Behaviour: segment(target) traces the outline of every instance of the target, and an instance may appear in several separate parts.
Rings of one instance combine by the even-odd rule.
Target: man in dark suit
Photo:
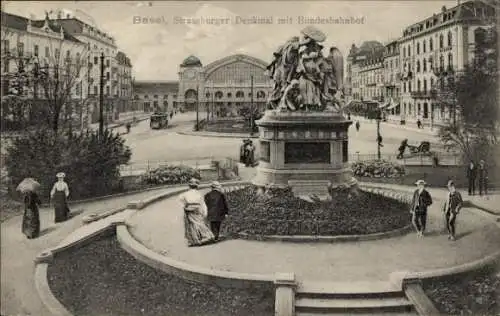
[[[427,209],[433,202],[430,194],[425,188],[426,184],[424,180],[418,180],[415,184],[418,186],[414,193],[411,207],[412,219],[413,224],[417,231],[417,236],[422,237],[424,236],[426,226],[427,214]]]
[[[225,196],[222,192],[222,188],[219,182],[215,181],[211,185],[211,191],[207,193],[204,197],[205,202],[208,210],[207,219],[210,223],[211,230],[215,236],[215,239],[218,240],[220,231],[221,224],[222,222],[228,214],[229,210]]]
[[[488,187],[487,189],[488,183],[488,174],[486,165],[484,160],[481,160],[477,169],[478,180],[479,188],[479,193],[482,197],[483,191],[485,195],[487,195]]]
[[[477,171],[475,163],[472,160],[468,166],[467,170],[468,188],[468,194],[470,195],[474,195],[475,193],[475,185],[477,173]]]
[[[449,192],[447,198],[443,207],[443,211],[445,215],[446,225],[448,232],[448,240],[456,240],[455,235],[455,227],[456,217],[459,212],[463,204],[463,201],[461,195],[455,188],[454,182],[450,180],[447,185]]]

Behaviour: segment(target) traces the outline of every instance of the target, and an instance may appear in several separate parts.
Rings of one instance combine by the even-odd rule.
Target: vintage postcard
[[[355,315],[500,315],[500,137],[498,62],[499,2],[495,0],[370,1],[193,1],[3,1],[1,5],[1,149],[0,153],[1,247],[1,316],[272,316]]]

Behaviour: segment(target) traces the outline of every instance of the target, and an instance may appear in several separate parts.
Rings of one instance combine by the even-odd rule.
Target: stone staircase
[[[295,294],[295,316],[334,315],[375,315],[400,316],[418,315],[411,301],[409,301],[402,290],[395,289],[385,282],[376,283],[372,282],[364,284],[356,283],[337,284],[334,286],[330,285],[312,284],[299,286]]]

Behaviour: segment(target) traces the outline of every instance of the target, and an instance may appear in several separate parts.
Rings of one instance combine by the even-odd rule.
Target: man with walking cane
[[[449,192],[447,198],[443,207],[443,212],[445,216],[445,221],[448,233],[448,239],[454,241],[456,240],[455,233],[455,227],[456,217],[460,210],[463,204],[463,201],[460,193],[456,189],[453,181],[450,180],[447,185]]]
[[[411,209],[412,218],[412,222],[417,232],[417,237],[423,237],[425,232],[427,219],[427,212],[428,208],[433,202],[430,194],[425,188],[426,182],[423,180],[418,180],[415,184],[417,185],[417,189],[414,191]]]

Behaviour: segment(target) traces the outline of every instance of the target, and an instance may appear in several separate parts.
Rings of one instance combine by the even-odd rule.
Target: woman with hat
[[[192,178],[189,182],[189,190],[180,196],[180,200],[183,205],[184,213],[184,217],[185,237],[189,247],[203,245],[214,241],[215,237],[211,230],[207,224],[207,207],[203,197],[198,190],[199,182],[197,179]]]
[[[69,195],[69,188],[67,184],[64,180],[65,176],[65,172],[59,172],[56,176],[58,180],[54,185],[51,191],[50,196],[55,208],[55,222],[57,223],[62,222],[67,220],[69,216],[69,210],[67,202],[67,199]]]
[[[414,193],[412,203],[411,209],[412,217],[412,221],[415,228],[419,237],[423,237],[425,231],[427,219],[427,209],[433,202],[430,194],[425,188],[426,182],[423,180],[418,180],[415,184],[418,186]]]

